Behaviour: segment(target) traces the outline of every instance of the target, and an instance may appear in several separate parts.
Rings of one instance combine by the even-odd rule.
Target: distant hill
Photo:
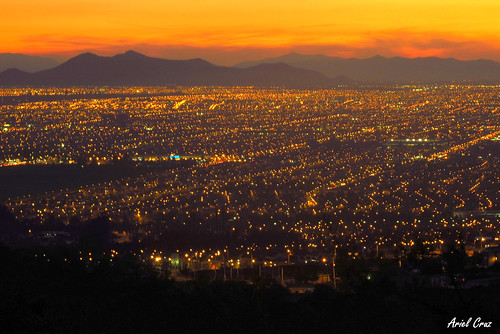
[[[60,64],[55,60],[51,58],[35,56],[31,56],[22,54],[0,53],[0,72],[13,68],[28,72],[35,72],[55,67]]]
[[[467,81],[480,82],[500,82],[500,63],[489,60],[462,61],[451,58],[439,58],[435,57],[417,58],[412,59],[399,57],[387,58],[379,56],[363,59],[331,57],[323,55],[305,55],[293,53],[279,57],[241,63],[235,66],[241,68],[248,68],[258,64],[283,63],[296,67],[316,71],[330,77],[345,76],[357,81],[370,82],[459,82]]]
[[[100,85],[123,85],[127,86],[142,85],[213,85],[232,86],[236,85],[273,86],[282,86],[295,88],[318,87],[332,87],[348,82],[346,78],[332,79],[311,70],[299,69],[283,63],[273,64],[260,64],[244,69],[240,68],[217,66],[201,59],[181,60],[171,60],[149,57],[133,51],[111,57],[104,57],[89,53],[81,54],[54,68],[34,73],[28,73],[17,70],[7,70],[0,74],[0,85],[7,86],[75,86]]]

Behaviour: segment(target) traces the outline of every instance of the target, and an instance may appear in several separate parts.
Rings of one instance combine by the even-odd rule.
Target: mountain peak
[[[75,58],[92,58],[99,57],[99,56],[93,53],[89,52],[84,52],[86,53],[83,53],[74,57]]]
[[[97,58],[99,58],[99,56],[93,53],[87,52],[76,56],[68,60],[67,62],[84,61],[89,60],[93,60]]]
[[[120,55],[116,55],[119,56],[136,57],[146,57],[146,56],[140,53],[133,50],[130,50],[126,51],[124,54]]]
[[[151,57],[146,56],[142,54],[132,50],[129,50],[122,54],[118,54],[110,58],[114,59],[118,59],[135,60],[142,60]]]

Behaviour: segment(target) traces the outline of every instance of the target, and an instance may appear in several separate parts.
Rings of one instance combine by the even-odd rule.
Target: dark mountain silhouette
[[[55,60],[51,58],[35,56],[31,56],[22,54],[0,53],[0,72],[13,68],[28,72],[35,72],[43,70],[52,68],[58,65],[60,63]]]
[[[214,85],[229,86],[238,85],[304,87],[331,87],[345,83],[348,79],[334,80],[314,71],[295,68],[286,64],[260,64],[246,69],[217,66],[201,59],[181,60],[171,60],[149,57],[133,51],[111,57],[104,57],[89,53],[81,54],[54,68],[31,74],[21,71],[11,70],[0,73],[0,85],[9,86],[76,86],[99,85]]]
[[[284,63],[296,67],[316,71],[330,77],[345,76],[354,80],[366,82],[460,82],[464,81],[483,82],[500,82],[500,63],[489,60],[462,61],[451,58],[439,58],[435,57],[417,58],[412,59],[399,57],[388,58],[377,56],[366,59],[347,59],[322,55],[304,55],[292,53],[276,58],[270,58],[258,61],[240,63],[235,67],[246,68],[265,63]]]

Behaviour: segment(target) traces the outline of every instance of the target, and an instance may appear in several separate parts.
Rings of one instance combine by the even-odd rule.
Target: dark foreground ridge
[[[112,261],[96,258],[94,264],[84,265],[79,259],[82,255],[75,249],[63,247],[28,249],[10,249],[0,244],[0,259],[2,266],[0,277],[0,312],[2,316],[2,331],[6,333],[442,333],[452,318],[464,319],[481,317],[495,321],[500,310],[496,299],[500,291],[499,284],[463,290],[459,295],[452,289],[408,286],[404,288],[395,288],[390,279],[380,276],[356,285],[353,290],[340,292],[327,285],[319,285],[309,294],[294,294],[271,279],[257,279],[252,283],[220,280],[210,281],[203,276],[196,280],[181,282],[158,277],[154,271],[127,257],[115,257]],[[481,331],[491,334],[496,328]]]
[[[309,70],[299,69],[286,64],[261,64],[245,69],[230,67],[217,66],[201,59],[181,60],[169,60],[149,57],[132,51],[110,57],[104,57],[89,53],[81,54],[54,68],[34,73],[29,73],[16,69],[11,69],[0,73],[0,86],[55,86],[59,87],[80,86],[143,86],[166,85],[185,85],[190,86],[205,85],[228,86],[258,86],[262,87],[279,86],[294,88],[331,88],[347,82],[346,78],[331,79],[319,73]]]

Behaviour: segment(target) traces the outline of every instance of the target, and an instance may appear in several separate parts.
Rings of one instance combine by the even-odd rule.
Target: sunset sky
[[[333,56],[367,58],[376,55],[414,57],[425,56],[454,57],[460,59],[492,59],[500,61],[500,0],[486,0],[300,0],[193,0],[183,1],[161,0],[26,0],[4,1],[0,7],[0,54],[5,52],[57,56],[62,59],[89,51],[102,55],[110,55],[132,49],[148,55],[169,58],[189,58],[200,57],[219,64],[231,65],[240,61],[280,55],[294,51],[309,54],[319,53]]]

